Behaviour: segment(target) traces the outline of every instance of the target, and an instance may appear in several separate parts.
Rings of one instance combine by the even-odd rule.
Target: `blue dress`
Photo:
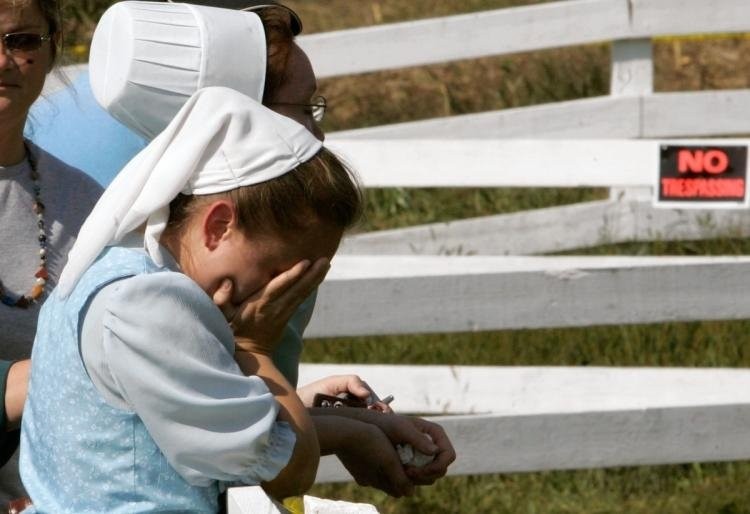
[[[210,381],[217,369],[232,370],[233,337],[227,322],[205,293],[185,275],[157,267],[145,253],[121,247],[108,248],[84,275],[68,298],[62,299],[54,291],[41,310],[39,327],[32,355],[32,370],[21,435],[21,476],[37,512],[55,514],[176,512],[185,513],[217,513],[217,496],[225,482],[256,483],[274,478],[289,460],[294,446],[294,434],[287,424],[275,421],[279,407],[261,379],[243,376],[237,367],[232,379],[243,384],[245,397],[234,397]],[[116,320],[110,328],[114,344],[155,325],[152,344],[163,348],[167,364],[169,352],[181,352],[185,325],[206,327],[205,331],[193,336],[202,340],[206,348],[198,364],[204,369],[189,383],[175,382],[164,363],[163,383],[123,385],[124,397],[133,405],[139,405],[134,395],[152,395],[165,403],[160,416],[182,425],[189,431],[193,404],[202,406],[213,401],[212,430],[201,429],[193,439],[195,448],[213,447],[236,456],[238,470],[211,469],[211,462],[195,462],[190,468],[192,448],[186,445],[165,454],[149,427],[153,420],[129,409],[112,407],[93,385],[78,354],[82,315],[91,298],[103,287],[115,281],[122,283],[121,302],[141,301],[159,306],[160,298],[178,297],[184,309],[174,312],[155,311],[153,320]],[[224,448],[222,443],[234,436],[240,447]],[[180,453],[183,463],[178,470],[172,465],[175,452]]]

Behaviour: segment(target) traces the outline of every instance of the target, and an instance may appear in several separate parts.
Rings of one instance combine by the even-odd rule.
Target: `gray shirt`
[[[92,179],[80,171],[67,165],[33,145],[32,150],[37,157],[37,166],[40,176],[41,200],[45,207],[44,218],[48,240],[48,271],[50,275],[45,295],[54,287],[79,229],[101,193],[101,187]],[[32,209],[34,199],[29,163],[25,160],[17,165],[0,168],[0,267],[0,278],[6,288],[15,293],[27,294],[34,284],[39,262],[39,249],[37,219]],[[39,303],[26,310],[0,304],[0,359],[7,360],[25,359],[30,356],[39,310]],[[17,461],[15,457],[0,469],[0,503],[25,494],[18,478]]]

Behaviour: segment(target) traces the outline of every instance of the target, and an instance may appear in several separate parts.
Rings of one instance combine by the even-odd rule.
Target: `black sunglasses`
[[[16,33],[1,34],[3,45],[6,51],[15,52],[32,52],[38,50],[41,46],[43,42],[51,39],[51,35],[47,34],[43,35],[34,33],[25,33],[20,32]]]

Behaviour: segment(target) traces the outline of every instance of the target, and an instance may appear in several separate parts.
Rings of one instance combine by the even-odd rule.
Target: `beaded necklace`
[[[27,294],[18,295],[8,291],[0,280],[0,302],[8,306],[25,309],[36,303],[43,296],[45,285],[48,279],[47,262],[47,240],[44,217],[44,206],[41,200],[41,189],[36,159],[29,147],[28,143],[24,141],[26,159],[29,165],[34,197],[32,209],[37,219],[39,251],[39,266],[35,274],[35,284]]]

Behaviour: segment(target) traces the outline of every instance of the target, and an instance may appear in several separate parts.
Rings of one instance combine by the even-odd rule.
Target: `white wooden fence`
[[[667,139],[750,134],[750,90],[654,93],[650,38],[666,35],[750,31],[750,3],[743,0],[570,0],[553,3],[304,36],[300,40],[320,78],[612,40],[611,94],[601,97],[331,133],[328,143],[352,163],[368,187],[613,187],[610,200],[363,234],[347,238],[321,291],[307,336],[324,337],[599,325],[749,317],[750,257],[562,257],[528,256],[622,241],[745,237],[750,231],[748,210],[695,210],[653,209],[650,198],[658,163],[658,147]],[[316,365],[302,365],[302,382],[340,372],[358,372],[384,394],[397,392],[397,409],[431,415],[448,430],[459,456],[450,474],[467,474],[740,459],[750,458],[750,371],[733,369],[563,368]],[[349,475],[333,458],[323,460],[318,481],[348,481]],[[747,139],[721,140],[747,146]]]

